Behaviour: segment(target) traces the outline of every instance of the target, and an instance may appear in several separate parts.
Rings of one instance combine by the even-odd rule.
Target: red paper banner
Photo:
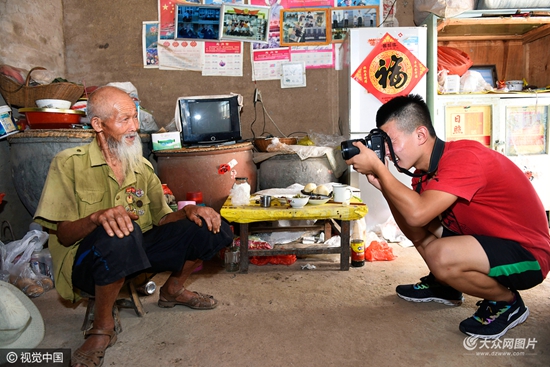
[[[375,47],[352,75],[352,78],[362,85],[368,92],[372,94],[379,100],[384,103],[395,97],[409,94],[428,70],[410,51],[397,40],[393,38],[390,34],[386,33]]]

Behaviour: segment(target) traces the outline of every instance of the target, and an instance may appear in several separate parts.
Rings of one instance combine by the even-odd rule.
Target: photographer
[[[421,97],[411,95],[394,98],[379,108],[376,117],[376,124],[386,143],[386,152],[380,157],[360,142],[344,142],[342,148],[348,143],[359,149],[358,154],[351,156],[349,150],[347,163],[366,176],[369,182],[382,192],[399,227],[412,242],[428,266],[430,273],[417,284],[399,285],[396,290],[398,296],[408,301],[421,302],[433,301],[449,305],[460,305],[463,301],[463,293],[483,299],[474,315],[460,323],[459,329],[468,335],[493,339],[501,337],[511,328],[525,321],[530,314],[518,291],[531,288],[543,281],[549,271],[550,261],[550,236],[544,208],[531,183],[521,170],[505,156],[475,141],[463,140],[445,143],[436,137],[428,109]],[[410,189],[392,175],[384,161],[388,153],[400,172],[410,174],[409,169],[415,168]],[[369,135],[365,141],[372,147]]]

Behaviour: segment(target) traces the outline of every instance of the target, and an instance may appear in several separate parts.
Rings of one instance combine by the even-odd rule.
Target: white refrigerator
[[[388,27],[386,28],[360,28],[350,29],[339,51],[339,126],[344,136],[350,139],[364,138],[376,125],[375,121],[376,113],[382,102],[372,94],[361,84],[352,78],[353,74],[376,47],[378,41],[387,33],[407,49],[422,65],[427,66],[427,27]],[[350,167],[348,179],[349,184],[360,189],[361,197],[368,207],[369,211],[365,219],[368,230],[372,230],[389,219],[391,215],[388,205],[380,192],[369,184],[365,176],[358,173]],[[417,82],[416,86],[408,93],[420,94],[426,100],[426,73]],[[410,186],[411,178],[404,174],[398,172],[390,162],[391,172],[405,184]]]

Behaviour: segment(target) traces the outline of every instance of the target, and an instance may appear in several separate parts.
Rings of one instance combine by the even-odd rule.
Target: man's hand
[[[219,233],[221,225],[221,218],[220,214],[213,209],[209,207],[203,206],[187,205],[182,209],[185,213],[187,218],[197,224],[197,225],[202,226],[202,220],[203,218],[209,230],[214,233]]]
[[[375,187],[380,190],[380,184],[377,178],[375,171],[383,165],[387,167],[387,162],[384,164],[378,157],[376,153],[372,150],[367,148],[365,145],[358,141],[357,141],[352,144],[358,148],[359,148],[360,152],[356,155],[350,159],[345,161],[348,165],[352,165],[355,170],[360,173],[366,175],[368,181]]]
[[[90,217],[91,221],[98,226],[102,226],[108,235],[112,237],[115,235],[120,238],[122,238],[129,235],[134,229],[132,220],[136,220],[140,217],[134,213],[126,211],[124,207],[119,205],[115,207],[93,213]]]
[[[209,230],[214,233],[219,233],[221,226],[221,216],[212,208],[204,206],[188,205],[175,212],[171,213],[164,216],[158,224],[161,225],[187,218],[188,220],[192,221],[199,226],[202,226],[204,220]]]
[[[67,247],[72,245],[89,234],[99,226],[103,227],[109,236],[115,236],[122,238],[129,235],[134,228],[131,220],[136,220],[140,217],[135,214],[128,212],[121,206],[115,207],[104,210],[100,210],[84,218],[79,219],[75,221],[66,221],[58,223],[56,233],[60,243]]]

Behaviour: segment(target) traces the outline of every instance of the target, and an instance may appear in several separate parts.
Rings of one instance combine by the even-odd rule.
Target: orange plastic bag
[[[260,266],[269,264],[276,265],[291,265],[295,263],[297,259],[295,255],[278,255],[276,256],[256,256],[250,257],[250,263]]]
[[[452,47],[442,46],[438,46],[437,50],[438,64],[438,71],[444,70],[448,70],[450,75],[457,75],[461,76],[473,65],[473,61],[471,59],[468,54],[458,49]]]
[[[378,241],[372,241],[369,246],[365,250],[365,260],[370,262],[375,261],[388,261],[393,260],[397,257],[393,253],[392,249],[388,245],[385,241],[380,242]]]

